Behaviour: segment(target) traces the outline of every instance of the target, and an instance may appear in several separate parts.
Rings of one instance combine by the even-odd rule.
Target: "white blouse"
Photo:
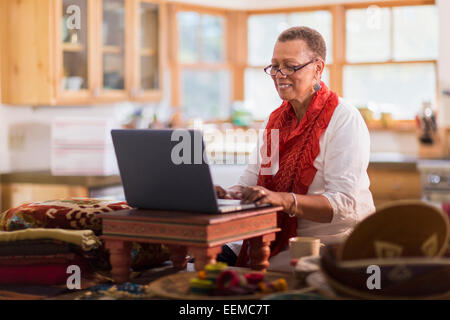
[[[369,189],[370,183],[367,172],[370,154],[370,136],[366,125],[360,113],[354,106],[339,98],[339,103],[334,112],[326,130],[319,140],[320,151],[313,164],[317,171],[312,183],[308,190],[307,195],[323,195],[328,199],[333,210],[333,217],[331,223],[319,223],[302,219],[298,220],[297,236],[311,236],[319,238],[325,244],[342,241],[359,221],[375,211],[372,195]],[[256,186],[259,170],[259,164],[249,164],[237,184],[245,186]],[[237,248],[235,244],[230,247],[236,252]],[[257,148],[252,152],[258,152]],[[270,260],[275,259],[278,255]]]

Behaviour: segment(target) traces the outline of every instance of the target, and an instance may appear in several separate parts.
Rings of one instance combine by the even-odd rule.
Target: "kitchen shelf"
[[[65,52],[80,52],[84,51],[85,47],[84,45],[76,43],[77,44],[71,43],[63,43],[62,46],[62,50]]]
[[[141,49],[140,51],[140,55],[143,56],[155,56],[157,53],[158,52],[154,49]]]
[[[69,0],[29,0],[25,1],[0,1],[0,36],[2,44],[1,65],[14,66],[14,68],[1,68],[1,102],[8,105],[57,106],[76,106],[125,101],[146,102],[162,100],[162,67],[164,63],[166,40],[167,14],[165,1],[157,0],[80,0],[74,1],[80,7],[81,29],[76,31],[68,31],[64,24],[69,16],[66,9],[74,2]],[[68,90],[63,81],[64,77],[82,77],[87,88],[83,90]],[[121,90],[108,90],[107,87],[120,87]],[[120,75],[120,86],[116,82],[116,74]],[[112,15],[102,14],[110,10],[114,11]],[[105,24],[111,28],[104,28]]]
[[[103,46],[102,50],[104,54],[105,53],[114,54],[119,54],[123,52],[123,51],[122,47],[118,46]]]

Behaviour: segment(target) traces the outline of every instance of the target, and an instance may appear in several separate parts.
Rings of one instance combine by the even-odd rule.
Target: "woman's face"
[[[323,70],[324,64],[322,60],[318,58],[318,61],[310,64],[288,76],[284,76],[279,72],[274,76],[272,76],[277,92],[282,100],[297,100],[302,101],[304,97],[314,92],[313,85],[320,80],[320,76]],[[277,41],[275,45],[271,65],[279,68],[290,67],[297,67],[305,64],[314,59],[314,55],[308,47],[305,41],[301,40],[294,40],[290,41],[282,42]]]

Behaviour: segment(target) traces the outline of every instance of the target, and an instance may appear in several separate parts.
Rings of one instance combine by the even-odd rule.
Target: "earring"
[[[320,82],[319,84],[318,82],[314,84],[313,88],[316,92],[320,90],[321,88]]]

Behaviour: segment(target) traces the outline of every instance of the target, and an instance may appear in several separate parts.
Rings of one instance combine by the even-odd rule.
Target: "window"
[[[322,76],[322,80],[329,86],[329,67],[333,60],[332,45],[332,14],[328,11],[307,11],[301,12],[274,14],[253,14],[248,17],[248,56],[247,67],[245,71],[245,98],[246,106],[252,113],[255,119],[262,120],[266,119],[273,110],[280,106],[281,101],[274,87],[271,77],[264,73],[263,68],[269,64],[271,60],[274,45],[279,34],[289,27],[302,25],[310,27],[321,33],[325,40],[327,47],[326,67]]]
[[[438,14],[437,9],[433,4],[423,6],[409,6],[386,8],[371,6],[366,9],[349,9],[346,13],[346,63],[343,70],[343,84],[344,96],[356,105],[369,107],[374,113],[388,112],[392,114],[394,119],[414,119],[415,115],[420,111],[424,102],[429,102],[436,105],[436,61],[438,54]]]
[[[229,119],[230,100],[231,96],[230,76],[225,57],[225,30],[226,22],[224,16],[200,13],[192,11],[181,11],[176,14],[178,33],[178,57],[180,89],[180,102],[185,116],[189,118],[200,117],[207,120],[214,119]]]
[[[321,79],[333,90],[358,107],[367,107],[375,113],[375,118],[382,113],[390,112],[395,120],[412,120],[426,102],[436,105],[437,91],[438,23],[438,11],[432,0],[423,0],[413,4],[403,5],[378,2],[379,6],[368,3],[366,9],[363,4],[325,5],[316,7],[230,12],[226,10],[179,5],[174,5],[173,18],[176,22],[172,36],[176,52],[172,51],[173,99],[175,107],[181,105],[185,118],[200,117],[205,120],[230,120],[232,100],[243,100],[245,107],[252,113],[254,120],[265,120],[282,102],[276,91],[271,77],[264,73],[263,68],[270,63],[274,45],[279,34],[289,27],[304,25],[320,31],[327,45],[326,65]],[[239,35],[246,28],[246,36]]]

